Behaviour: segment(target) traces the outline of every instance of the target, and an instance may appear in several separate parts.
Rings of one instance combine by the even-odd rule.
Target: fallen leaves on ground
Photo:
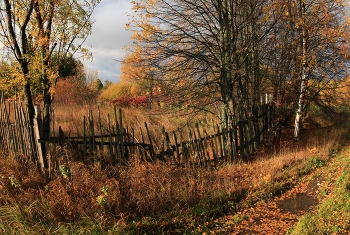
[[[320,184],[321,178],[313,178],[311,174],[307,180],[299,184],[291,190],[286,192],[282,196],[268,202],[264,201],[257,203],[255,207],[247,209],[234,215],[230,214],[215,221],[219,225],[221,221],[221,226],[213,229],[210,234],[229,234],[233,235],[254,234],[285,234],[298,220],[301,216],[312,209],[312,206],[295,212],[285,211],[278,205],[285,200],[295,197],[299,194],[307,195],[317,200],[318,196],[318,188]]]

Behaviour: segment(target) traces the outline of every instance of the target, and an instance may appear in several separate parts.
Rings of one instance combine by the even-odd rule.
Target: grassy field
[[[238,215],[233,217],[238,222],[244,219],[244,214],[238,213],[262,200],[269,200],[281,194],[295,185],[306,175],[333,159],[346,141],[348,129],[344,126],[340,127],[311,128],[305,133],[303,141],[299,143],[284,141],[281,150],[278,154],[266,154],[259,151],[248,163],[228,164],[211,170],[180,168],[171,168],[160,163],[154,164],[132,164],[128,167],[109,167],[105,169],[93,165],[88,167],[80,162],[72,162],[70,177],[62,170],[50,182],[46,182],[39,172],[29,164],[22,164],[7,156],[0,156],[0,233],[9,234],[200,234],[213,232],[227,234],[230,228],[222,224],[221,217],[229,213]],[[312,223],[312,216],[306,217],[305,221],[295,227],[294,235],[306,228],[305,224]],[[336,184],[344,184],[343,191],[338,192],[345,195],[349,187],[345,176]],[[286,134],[293,129],[285,129]],[[338,165],[344,168],[345,162]]]

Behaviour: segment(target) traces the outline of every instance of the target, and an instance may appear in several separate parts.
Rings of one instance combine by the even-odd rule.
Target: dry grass
[[[55,123],[57,127],[58,124],[70,128],[70,127],[75,127],[78,122],[80,126],[83,124],[83,118],[84,116],[88,117],[88,111],[92,109],[92,113],[95,120],[97,120],[98,114],[98,110],[100,110],[100,116],[103,121],[107,121],[108,114],[110,115],[111,121],[113,125],[115,122],[114,107],[109,105],[104,105],[100,106],[96,105],[85,106],[71,105],[68,106],[57,104],[54,107]],[[181,124],[185,124],[188,118],[180,118],[178,117],[174,118],[174,116],[169,114],[165,115],[164,113],[157,112],[153,110],[145,108],[135,108],[131,107],[122,109],[123,115],[123,122],[124,126],[136,127],[144,125],[144,122],[147,122],[151,127],[152,125],[159,126],[164,126],[170,129],[174,129],[178,128]],[[117,116],[119,122],[119,108],[116,108]],[[72,128],[73,132],[74,128]]]
[[[96,166],[88,167],[79,162],[73,162],[70,169],[71,178],[58,173],[52,181],[46,183],[40,174],[33,167],[20,164],[7,158],[1,158],[0,169],[0,204],[2,209],[10,207],[19,209],[25,216],[24,221],[39,221],[46,223],[76,222],[87,218],[102,227],[126,223],[132,218],[133,220],[139,217],[169,218],[187,214],[223,213],[227,210],[235,211],[259,200],[266,200],[285,190],[297,181],[301,174],[307,174],[311,169],[306,169],[308,162],[312,159],[327,159],[329,151],[336,146],[342,133],[337,130],[325,129],[306,138],[304,145],[291,149],[286,147],[281,154],[268,157],[257,158],[249,163],[228,164],[209,171],[204,169],[172,168],[161,163],[153,164],[135,164],[128,167],[110,168],[103,170]],[[5,224],[14,223],[10,217],[2,218],[0,223]],[[199,213],[193,208],[203,208]],[[212,208],[221,203],[221,208]]]
[[[118,228],[127,229],[130,225],[129,221],[143,221],[147,218],[155,218],[154,226],[159,226],[160,221],[172,221],[176,218],[216,216],[227,212],[233,212],[252,205],[259,200],[267,200],[286,190],[298,181],[303,174],[307,174],[317,165],[313,164],[312,159],[327,160],[330,149],[336,149],[346,129],[326,128],[316,128],[305,133],[302,142],[298,143],[282,140],[282,147],[278,154],[266,154],[256,155],[248,163],[228,164],[209,170],[204,169],[172,168],[161,163],[152,164],[148,163],[144,164],[135,163],[125,167],[109,167],[103,170],[97,165],[86,166],[80,162],[71,162],[69,177],[62,171],[58,171],[50,182],[46,182],[40,173],[33,166],[26,164],[21,164],[7,156],[0,156],[0,211],[7,216],[0,216],[0,232],[11,229],[12,224],[19,224],[24,231],[29,226],[39,225],[36,231],[42,233],[42,226],[48,227],[61,231],[60,225],[74,222],[79,225],[83,221],[89,220],[90,226],[106,232],[105,228]],[[175,121],[171,117],[157,116],[135,109],[124,109],[123,113],[124,125],[137,127],[142,126],[146,121],[150,126],[154,126],[160,130],[151,130],[155,134],[161,132],[161,125],[170,131],[185,123],[186,119],[179,121]],[[59,125],[65,130],[69,130],[72,135],[82,133],[78,127],[82,127],[83,116],[88,114],[80,107],[73,107],[55,106],[55,123],[56,129]],[[101,117],[107,117],[108,113],[113,114],[113,108],[105,107],[101,110]],[[94,118],[98,116],[97,107],[86,107],[93,110]],[[183,226],[187,226],[191,221],[180,219]],[[74,160],[74,155],[69,157]],[[74,231],[78,228],[70,228]]]
[[[59,125],[64,132],[73,136],[78,135],[82,135],[84,124],[84,115],[87,121],[88,119],[88,113],[91,109],[96,130],[98,130],[98,118],[100,114],[102,126],[108,128],[108,115],[109,117],[111,126],[115,126],[116,121],[120,121],[119,109],[114,110],[114,107],[108,105],[104,105],[100,107],[96,105],[86,106],[82,107],[73,105],[67,106],[57,104],[54,107],[54,131],[57,135]],[[134,108],[123,108],[122,113],[122,117],[123,127],[134,128],[136,133],[138,133],[140,127],[145,130],[145,121],[147,124],[154,139],[161,138],[162,127],[165,127],[167,131],[173,131],[180,127],[185,125],[188,120],[188,117],[177,117],[160,113],[156,113],[152,110],[146,108],[142,109]]]

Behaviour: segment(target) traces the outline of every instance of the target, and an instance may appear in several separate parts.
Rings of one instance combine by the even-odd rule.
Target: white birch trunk
[[[301,11],[300,15],[302,18],[303,26],[302,24],[301,35],[302,39],[301,46],[302,56],[301,54],[302,60],[300,70],[301,83],[300,84],[300,93],[298,103],[298,107],[296,111],[294,130],[294,139],[295,141],[299,141],[301,135],[302,119],[303,110],[304,104],[304,98],[306,90],[307,78],[306,74],[307,64],[306,58],[307,48],[306,50],[307,44],[307,35],[305,25],[305,2],[304,4],[302,0],[300,0],[300,11]]]
[[[296,112],[294,130],[294,139],[299,142],[301,129],[302,123],[302,117],[304,102],[304,98],[306,87],[306,77],[304,65],[302,69],[301,82],[301,86],[299,98],[298,103],[298,107]]]

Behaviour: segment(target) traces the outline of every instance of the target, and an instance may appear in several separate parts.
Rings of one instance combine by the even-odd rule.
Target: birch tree
[[[300,59],[300,89],[299,98],[297,104],[297,109],[295,118],[294,129],[294,138],[297,142],[298,141],[300,137],[301,121],[301,116],[303,112],[304,100],[305,93],[306,91],[307,77],[306,73],[307,73],[307,47],[307,34],[305,14],[306,8],[305,4],[306,3],[301,0],[299,0],[300,22],[301,22],[299,27],[300,29],[300,52],[301,50]]]
[[[306,113],[308,107],[312,102],[317,103],[320,98],[320,93],[326,89],[334,89],[334,87],[327,85],[334,81],[345,78],[348,64],[344,59],[341,47],[344,40],[348,41],[348,26],[345,15],[345,1],[305,1],[299,0],[293,3],[296,18],[292,21],[295,25],[295,28],[298,32],[298,44],[294,68],[298,75],[296,80],[296,84],[299,88],[296,94],[296,107],[294,127],[294,138],[297,142],[301,137],[303,117]]]
[[[340,47],[343,40],[348,41],[348,31],[344,13],[345,1],[309,0],[276,0],[272,1],[252,0],[231,0],[217,1],[197,0],[193,1],[179,0],[172,1],[162,0],[134,0],[133,3],[136,14],[130,21],[129,28],[134,31],[134,44],[131,48],[131,52],[124,61],[129,67],[124,70],[124,75],[138,76],[139,79],[148,78],[147,74],[151,73],[154,80],[164,84],[169,95],[183,107],[189,109],[214,112],[213,105],[222,107],[221,118],[226,127],[230,124],[225,116],[225,112],[235,121],[252,119],[254,106],[258,104],[262,92],[273,92],[280,115],[286,115],[286,110],[292,110],[295,115],[295,140],[300,139],[300,131],[307,107],[318,98],[321,91],[329,88],[328,83],[345,75],[346,63],[342,63],[344,57]]]
[[[346,22],[344,1],[306,1],[282,0],[280,1],[274,1],[274,5],[271,5],[270,13],[274,19],[275,24],[263,43],[264,51],[261,62],[262,66],[263,86],[267,86],[273,91],[276,108],[276,121],[277,125],[285,124],[288,120],[294,116],[295,140],[299,140],[303,121],[307,113],[310,106],[320,105],[324,108],[330,109],[329,102],[325,103],[321,94],[327,90],[334,90],[337,88],[333,84],[347,76],[347,69],[349,65],[345,49],[344,41],[348,41],[348,23]]]

